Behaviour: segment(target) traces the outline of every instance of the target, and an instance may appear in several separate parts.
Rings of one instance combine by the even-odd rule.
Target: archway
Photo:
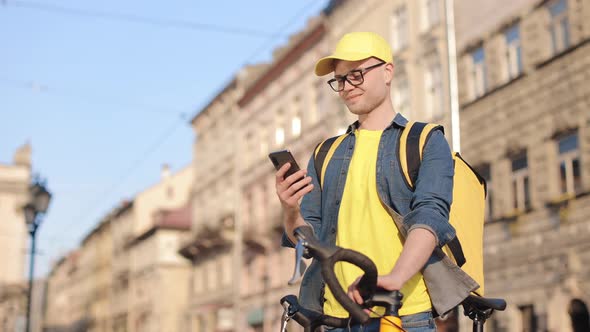
[[[588,309],[584,301],[580,299],[575,298],[570,301],[568,308],[568,314],[570,315],[572,327],[573,332],[585,332],[590,331],[590,317]]]

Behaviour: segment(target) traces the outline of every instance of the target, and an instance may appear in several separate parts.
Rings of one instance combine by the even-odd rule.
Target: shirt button
[[[336,205],[339,205],[340,204],[340,200],[336,200]]]
[[[334,234],[336,233],[336,230],[333,226],[331,229],[331,233]]]

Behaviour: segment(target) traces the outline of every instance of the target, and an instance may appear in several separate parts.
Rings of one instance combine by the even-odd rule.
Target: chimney
[[[21,166],[25,166],[30,168],[31,164],[31,149],[32,151],[31,145],[28,141],[27,143],[17,149],[18,150],[14,153],[13,160],[15,165]]]
[[[162,165],[161,170],[161,179],[164,180],[168,179],[170,176],[170,169],[169,165],[165,163],[165,164]]]

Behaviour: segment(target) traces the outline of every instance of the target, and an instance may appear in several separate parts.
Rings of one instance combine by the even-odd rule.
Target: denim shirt
[[[404,237],[413,229],[420,228],[429,230],[436,237],[437,249],[427,264],[428,265],[445,260],[447,265],[449,260],[439,249],[455,237],[455,231],[448,221],[452,197],[454,166],[449,146],[441,130],[433,131],[424,148],[419,174],[413,191],[409,188],[404,179],[398,159],[398,149],[399,137],[408,122],[399,112],[388,127],[383,131],[380,141],[378,151],[376,173],[378,195]],[[359,124],[356,122],[348,128],[346,136],[333,154],[325,172],[323,188],[320,187],[314,165],[313,155],[308,164],[307,173],[312,179],[314,189],[303,197],[300,209],[303,219],[312,226],[318,239],[328,245],[335,245],[340,204],[343,194],[350,163],[354,151],[356,138],[354,133]],[[301,304],[312,310],[322,311],[323,305],[324,283],[321,277],[319,263],[314,260],[303,277],[299,299]],[[281,245],[289,247],[295,246],[284,233]],[[469,291],[461,291],[461,296],[466,295],[477,286],[468,282]],[[448,311],[445,305],[437,309],[442,313]],[[425,274],[425,279],[432,299],[432,293]]]

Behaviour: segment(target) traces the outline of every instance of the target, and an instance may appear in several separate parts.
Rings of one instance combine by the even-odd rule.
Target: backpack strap
[[[332,137],[322,142],[315,148],[314,157],[314,166],[318,179],[320,185],[320,189],[324,188],[323,187],[323,181],[326,169],[329,162],[336,149],[347,135],[347,134]]]
[[[457,236],[453,236],[455,237],[447,243],[447,245],[451,252],[455,260],[456,264],[460,267],[461,267],[466,263],[466,259],[460,242]]]
[[[415,190],[415,184],[417,180],[423,154],[423,149],[431,134],[436,130],[442,130],[444,133],[444,129],[441,125],[418,122],[409,122],[400,137],[399,148],[400,165],[407,185],[411,190]],[[456,236],[447,244],[459,268],[467,262],[459,240]]]
[[[417,179],[423,155],[423,150],[426,143],[431,134],[436,130],[440,130],[444,132],[444,128],[441,125],[410,121],[402,132],[398,147],[398,154],[401,167],[405,182],[411,190],[415,189],[415,183]]]

